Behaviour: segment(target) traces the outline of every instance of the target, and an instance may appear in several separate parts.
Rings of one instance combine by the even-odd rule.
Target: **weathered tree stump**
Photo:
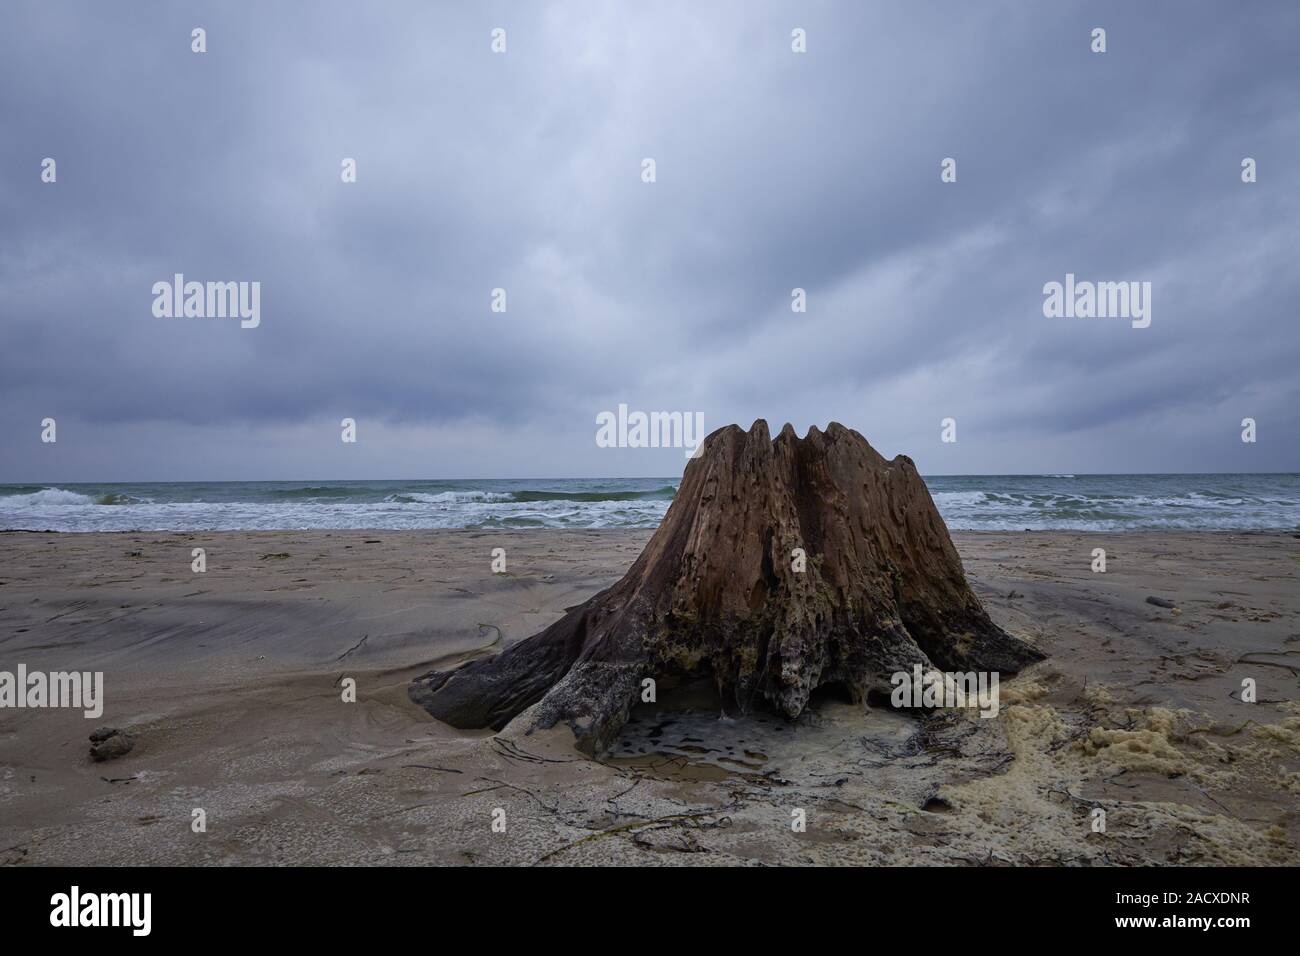
[[[733,424],[706,437],[701,454],[688,463],[678,492],[659,528],[627,574],[549,627],[499,654],[415,679],[409,695],[435,717],[459,728],[502,728],[517,717],[528,731],[567,722],[583,750],[607,750],[639,697],[642,679],[710,675],[725,700],[743,711],[762,704],[794,719],[820,686],[837,685],[858,701],[873,691],[890,692],[890,676],[919,664],[927,670],[1015,672],[1043,655],[993,624],[966,581],[960,560],[926,486],[907,456],[886,461],[858,433],[835,422],[800,439],[788,424],[773,441],[761,419],[747,432]]]

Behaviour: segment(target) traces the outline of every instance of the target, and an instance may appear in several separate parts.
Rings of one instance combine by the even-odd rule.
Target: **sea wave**
[[[0,495],[0,508],[35,508],[69,506],[78,507],[84,506],[121,505],[130,505],[142,503],[147,500],[123,493],[111,492],[93,495],[55,487],[44,487],[34,491]]]
[[[418,504],[451,505],[475,502],[503,502],[515,500],[510,493],[495,493],[483,491],[448,491],[436,493],[411,492],[387,495],[384,500],[388,502],[400,504]]]
[[[524,490],[512,493],[512,500],[523,502],[562,501],[576,501],[585,502],[659,500],[671,501],[678,489],[670,485],[648,491],[598,491],[584,492]]]
[[[47,487],[33,492],[12,494],[0,496],[0,506],[7,508],[34,508],[73,505],[94,505],[98,503],[96,497],[56,487]]]
[[[478,528],[656,528],[678,490],[670,479],[568,479],[550,480],[165,483],[47,486],[24,484],[0,485],[0,530],[157,531]],[[1292,530],[1300,527],[1300,475],[1078,476],[1064,484],[1058,477],[1042,476],[940,476],[926,479],[936,505],[950,530]]]
[[[363,492],[360,488],[349,486],[327,485],[311,485],[302,487],[286,488],[272,488],[267,493],[275,497],[287,499],[344,498],[354,497]]]
[[[95,503],[98,505],[129,505],[141,503],[147,500],[136,497],[128,494],[109,492],[95,497]]]

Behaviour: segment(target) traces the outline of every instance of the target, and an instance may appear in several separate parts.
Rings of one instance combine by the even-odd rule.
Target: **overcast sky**
[[[679,475],[681,451],[597,448],[596,415],[617,408],[703,412],[706,431],[734,421],[854,426],[885,455],[910,454],[924,473],[1300,471],[1300,3],[839,2],[171,3],[8,1],[0,12],[0,482]],[[262,322],[154,317],[152,285],[179,272],[188,279],[260,281]],[[1078,279],[1152,282],[1151,327],[1137,330],[1126,320],[1045,318],[1043,283]],[[340,442],[341,418],[357,419],[358,443]],[[1257,159],[1258,183],[1241,182],[1242,157]],[[1107,53],[1091,53],[1091,28],[1106,28]],[[492,288],[507,289],[507,313],[489,310]],[[207,29],[207,53],[191,53],[192,28]],[[943,158],[957,159],[957,183],[939,181]],[[792,288],[807,289],[808,312],[791,312]],[[357,183],[340,182],[343,158],[357,159]],[[57,443],[40,442],[43,418],[57,419]],[[1258,442],[1240,441],[1242,418],[1257,420]],[[491,52],[492,28],[506,29],[507,53]],[[957,420],[957,442],[940,442],[943,418]],[[43,158],[57,160],[57,182],[41,182]],[[793,28],[806,30],[807,53],[791,52]],[[657,182],[641,182],[645,157],[656,159]]]

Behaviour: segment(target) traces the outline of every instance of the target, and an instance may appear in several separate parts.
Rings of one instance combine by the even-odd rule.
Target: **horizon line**
[[[209,479],[111,479],[52,481],[0,481],[0,486],[54,486],[76,484],[190,484],[259,483],[428,482],[519,481],[626,481],[649,480],[680,481],[682,476],[662,475],[619,476],[597,475],[567,476],[535,476],[497,477],[475,476],[448,478],[414,477],[382,478],[231,478]],[[1258,476],[1277,476],[1300,475],[1300,471],[1191,471],[1169,472],[1158,471],[1114,472],[989,472],[927,473],[918,471],[922,478],[947,478],[1006,477],[1016,478],[1089,477],[1133,477]]]

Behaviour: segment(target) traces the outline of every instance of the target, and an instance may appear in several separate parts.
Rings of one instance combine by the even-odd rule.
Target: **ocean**
[[[678,478],[618,479],[239,482],[0,485],[0,529],[79,532],[342,529],[509,528],[654,528],[674,496]],[[1078,475],[934,476],[924,479],[951,530],[1294,530],[1300,527],[1300,474],[1205,474],[1201,475]]]

